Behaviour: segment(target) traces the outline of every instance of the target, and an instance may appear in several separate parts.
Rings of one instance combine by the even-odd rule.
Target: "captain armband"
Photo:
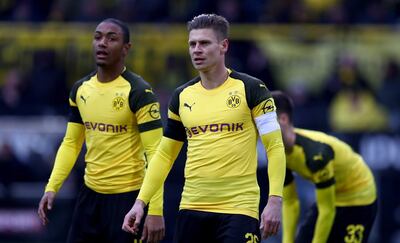
[[[262,135],[270,133],[277,130],[280,130],[280,128],[279,124],[277,120],[277,115],[275,111],[271,112],[269,112],[255,118],[255,122],[260,135]]]

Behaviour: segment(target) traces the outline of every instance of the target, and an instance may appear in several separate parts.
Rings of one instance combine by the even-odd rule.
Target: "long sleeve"
[[[61,187],[63,183],[70,173],[74,165],[82,147],[84,140],[85,129],[83,125],[78,123],[68,122],[65,136],[62,143],[59,148],[56,156],[54,166],[50,177],[47,185],[45,189],[46,193],[48,191],[58,192]]]
[[[160,144],[156,152],[152,158],[149,164],[138,198],[143,201],[147,204],[160,187],[162,186],[169,172],[183,145],[183,141],[178,141],[164,136],[161,140]]]
[[[283,192],[283,187],[285,175],[286,165],[286,160],[282,138],[280,129],[261,135],[261,140],[264,146],[267,153],[268,159],[268,170],[269,184],[270,182],[269,189],[269,195],[282,196]]]
[[[283,209],[282,213],[283,219],[282,226],[283,224],[283,243],[295,243],[295,238],[297,226],[300,210],[300,205],[296,190],[296,185],[294,181],[284,187],[283,192]]]
[[[312,242],[315,243],[327,242],[334,220],[336,212],[335,203],[335,186],[334,185],[324,188],[318,188],[316,191],[316,198],[318,210],[318,216],[316,224],[314,231],[314,234]]]
[[[162,128],[157,128],[159,129],[156,129],[140,133],[142,143],[144,147],[146,155],[147,161],[149,161],[150,162],[156,152],[162,136]],[[149,215],[163,215],[163,185],[160,186],[160,187],[151,199],[150,201],[149,208]]]

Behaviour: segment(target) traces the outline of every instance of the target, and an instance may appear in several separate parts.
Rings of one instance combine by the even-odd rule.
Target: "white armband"
[[[256,123],[259,134],[262,135],[281,129],[277,120],[277,115],[275,111],[273,112],[269,112],[255,118],[255,123]]]

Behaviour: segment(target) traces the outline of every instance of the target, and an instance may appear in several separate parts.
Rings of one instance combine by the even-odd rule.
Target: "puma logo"
[[[196,103],[194,103],[191,105],[190,105],[186,103],[184,103],[184,107],[190,108],[189,109],[191,112],[192,110],[192,106]]]
[[[87,100],[88,97],[84,98],[86,97],[83,97],[83,95],[80,95],[81,100],[82,99],[85,104],[86,104]]]
[[[152,90],[153,89],[145,89],[145,92],[154,94]]]
[[[322,161],[323,161],[323,157],[321,153],[318,154],[313,156],[313,160],[315,161],[319,161],[317,160]]]
[[[260,87],[263,88],[267,89],[266,85],[262,84],[259,84]]]

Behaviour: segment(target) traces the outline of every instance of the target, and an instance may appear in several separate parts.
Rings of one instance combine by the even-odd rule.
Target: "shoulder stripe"
[[[69,122],[77,123],[82,124],[83,124],[83,123],[78,107],[74,106],[70,106],[69,111],[70,109],[69,114]]]
[[[315,184],[316,186],[316,188],[321,189],[329,187],[329,186],[334,185],[336,181],[335,182],[335,178],[332,178],[326,181]]]
[[[96,71],[93,71],[93,72],[81,79],[76,82],[75,83],[71,89],[69,97],[70,101],[69,112],[69,122],[80,123],[78,124],[83,124],[83,121],[78,108],[76,105],[76,98],[77,92],[79,88],[83,83],[84,82],[90,80],[90,78],[96,74]],[[70,102],[72,101],[73,103]]]
[[[306,162],[307,166],[313,173],[325,167],[334,157],[334,150],[330,145],[313,140],[300,134],[296,133],[296,139],[295,143],[303,148],[305,155]]]
[[[137,111],[141,108],[149,104],[153,103],[158,102],[157,98],[154,93],[150,84],[147,82],[140,76],[134,73],[127,70],[120,75],[128,82],[130,83],[131,89],[129,93],[129,104],[131,111],[135,113]]]
[[[156,120],[144,123],[138,125],[139,132],[144,132],[159,128],[162,128],[162,123],[160,119],[158,120]]]
[[[182,123],[180,122],[169,118],[167,122],[167,125],[164,131],[164,136],[178,141],[185,141],[186,139],[186,131]]]
[[[251,110],[256,106],[266,99],[271,98],[271,96],[270,92],[264,83],[259,79],[244,73],[237,72],[232,70],[231,74],[230,72],[230,77],[240,80],[244,83],[246,98],[250,110]]]
[[[176,114],[179,114],[179,108],[180,104],[179,97],[181,92],[186,88],[200,81],[201,80],[199,76],[195,78],[182,85],[175,89],[175,90],[172,96],[171,97],[169,104],[169,110]]]
[[[94,71],[92,72],[83,78],[79,80],[73,85],[71,89],[69,98],[75,103],[76,103],[76,96],[78,88],[83,84],[83,82],[87,81],[96,74],[96,71]]]

